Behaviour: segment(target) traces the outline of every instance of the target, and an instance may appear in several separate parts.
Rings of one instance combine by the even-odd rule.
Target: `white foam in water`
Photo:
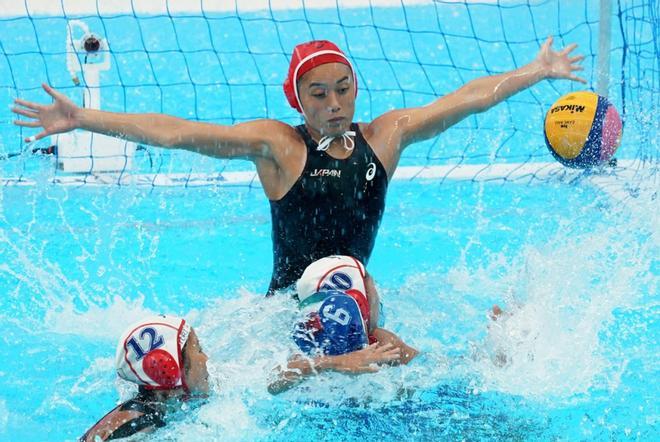
[[[202,440],[222,436],[228,440],[244,440],[247,433],[255,439],[268,437],[273,426],[285,427],[295,421],[297,407],[324,392],[323,401],[334,407],[352,398],[369,407],[399,401],[402,387],[422,391],[457,380],[474,379],[475,391],[487,390],[561,403],[595,387],[616,388],[623,366],[611,363],[599,336],[610,324],[613,310],[634,305],[640,294],[638,289],[658,246],[656,214],[649,216],[648,191],[624,204],[602,209],[604,219],[585,229],[577,223],[565,222],[560,233],[539,247],[526,246],[514,259],[494,252],[484,267],[473,271],[461,259],[448,274],[410,274],[400,287],[382,291],[387,313],[387,326],[398,332],[401,337],[427,354],[407,367],[389,368],[372,375],[353,377],[327,372],[276,398],[267,393],[268,375],[275,365],[284,364],[293,348],[289,331],[298,314],[294,302],[287,297],[265,298],[259,293],[241,292],[227,298],[225,293],[203,310],[183,314],[197,331],[203,348],[210,356],[209,369],[214,392],[208,403],[177,424],[158,432],[158,439],[185,437]],[[49,332],[104,339],[114,352],[114,342],[127,324],[153,312],[143,306],[143,297],[131,301],[116,295],[103,307],[88,301],[85,312],[77,310],[71,296],[46,309],[45,326]],[[83,396],[112,391],[114,374],[112,357],[96,358],[68,388],[55,390],[37,411],[44,417],[60,406],[75,414]],[[492,325],[483,344],[477,341],[487,328],[486,310],[478,307],[485,297],[499,298],[510,316]],[[487,349],[501,349],[510,359],[504,367],[495,366]],[[586,208],[576,208],[576,220],[593,219],[598,203]],[[135,388],[119,383],[119,396],[123,401],[134,394]],[[42,284],[67,284],[66,280],[46,272]],[[475,359],[470,358],[469,343],[478,342],[482,350]],[[640,242],[638,233],[651,230],[652,236]],[[50,292],[55,298],[60,289]]]
[[[32,306],[32,311],[55,312],[72,308],[74,298],[78,297],[84,299],[84,292],[79,283],[69,281],[57,263],[52,263],[43,259],[43,253],[40,249],[41,245],[31,242],[29,235],[24,235],[22,229],[14,227],[5,231],[0,229],[0,241],[7,256],[12,258],[10,262],[0,264],[0,272],[19,282],[16,286],[16,292],[9,292],[7,296],[19,296],[18,290],[21,286],[29,288],[29,292],[35,294],[29,302]],[[37,321],[34,325],[40,329],[42,326],[40,318],[30,317],[20,318],[28,324],[32,321]],[[37,207],[32,200],[33,207]]]
[[[266,390],[271,371],[277,364],[284,364],[294,348],[290,335],[292,325],[299,314],[295,302],[285,296],[265,299],[262,294],[244,291],[231,298],[217,299],[212,305],[200,312],[193,324],[200,338],[201,346],[209,356],[209,372],[213,393],[208,402],[181,422],[160,431],[158,437],[178,439],[183,434],[194,440],[212,439],[222,434],[223,440],[252,440],[268,436],[272,430],[271,426],[259,423],[256,417],[274,413],[275,409],[284,407],[284,418],[280,423],[284,427],[300,406],[297,402],[304,403],[320,397],[316,392],[323,391],[322,401],[332,406],[343,403],[348,399],[355,399],[371,404],[386,403],[399,398],[401,387],[434,385],[442,368],[436,361],[432,362],[437,369],[435,376],[428,376],[429,370],[423,365],[385,369],[373,375],[351,377],[336,373],[324,373],[279,396],[273,396]]]
[[[112,389],[112,382],[108,382],[108,380],[112,381],[116,377],[115,372],[115,362],[114,357],[106,357],[96,358],[83,372],[71,388],[70,395],[91,395]]]
[[[221,433],[226,440],[237,440],[248,434],[256,438],[261,432],[266,435],[268,429],[259,429],[250,410],[250,403],[257,401],[267,401],[271,399],[266,389],[266,377],[278,360],[285,361],[289,348],[287,334],[290,322],[295,316],[294,303],[286,297],[264,298],[262,294],[255,294],[244,291],[229,299],[218,299],[191,322],[199,337],[202,348],[209,356],[210,383],[214,392],[209,401],[193,418],[164,430],[164,434],[174,438],[184,433],[194,439],[215,438]]]
[[[222,440],[256,440],[269,434],[269,428],[260,428],[252,415],[249,405],[245,403],[245,395],[238,392],[227,393],[221,391],[207,404],[200,408],[198,412],[194,413],[194,419],[186,419],[182,422],[167,428],[158,437],[165,439],[179,440],[185,435],[193,440],[215,440],[222,434]]]
[[[127,326],[145,317],[161,313],[151,311],[143,306],[144,297],[128,301],[119,296],[114,296],[108,306],[100,306],[93,303],[88,304],[88,309],[83,312],[78,311],[72,303],[62,305],[59,309],[47,309],[44,323],[47,330],[62,334],[74,334],[88,338],[99,338],[113,342],[118,338]]]
[[[241,292],[228,298],[223,293],[203,311],[190,311],[183,315],[197,330],[203,348],[207,351],[214,394],[206,405],[163,433],[174,440],[182,434],[194,439],[212,438],[220,434],[237,441],[247,434],[266,438],[272,425],[287,426],[299,405],[317,397],[317,391],[324,391],[323,400],[331,406],[343,404],[348,398],[373,407],[398,401],[402,387],[422,391],[457,380],[477,378],[475,391],[488,390],[534,398],[569,399],[594,387],[616,388],[623,366],[611,364],[599,336],[608,327],[615,309],[633,305],[640,294],[638,288],[657,248],[657,214],[649,212],[652,189],[646,189],[637,197],[602,208],[602,221],[596,221],[599,203],[575,210],[575,222],[550,216],[551,221],[562,223],[561,233],[538,247],[526,246],[513,260],[495,252],[482,269],[471,270],[462,258],[448,274],[409,274],[401,287],[385,289],[382,297],[388,312],[387,325],[428,355],[410,366],[386,369],[376,374],[353,377],[327,372],[276,398],[267,393],[268,374],[275,365],[284,364],[293,348],[289,332],[297,315],[295,303],[287,297],[265,298],[259,293]],[[115,341],[126,325],[153,312],[144,306],[142,297],[131,301],[121,296],[108,297],[104,306],[89,300],[81,286],[70,293],[71,284],[59,270],[27,259],[40,253],[23,253],[21,244],[12,244],[26,284],[32,284],[44,308],[46,331],[105,340],[113,354]],[[78,379],[52,393],[38,410],[44,417],[60,406],[77,413],[82,396],[113,390],[112,357],[96,358]],[[502,349],[511,361],[504,367],[496,367],[489,357],[470,358],[469,345],[487,332],[486,310],[479,307],[485,296],[501,299],[510,316],[491,327],[481,353],[490,348]],[[128,399],[135,389],[119,383],[119,398]],[[260,417],[273,416],[273,409],[285,410],[272,423],[259,422]],[[637,235],[647,230],[653,234],[643,242]],[[0,238],[6,245],[10,239],[0,230]],[[83,298],[84,309],[76,306],[76,298]],[[584,219],[594,223],[584,229],[580,224]]]
[[[617,365],[607,358],[610,349],[601,340],[601,336],[613,320],[613,312],[617,309],[633,308],[646,294],[640,291],[652,276],[650,264],[658,249],[657,216],[648,217],[648,213],[626,213],[635,209],[631,204],[617,209],[620,213],[603,213],[604,222],[596,224],[594,231],[579,233],[580,229],[573,225],[539,249],[527,247],[517,259],[510,263],[510,273],[503,277],[517,289],[503,308],[509,312],[491,325],[485,345],[490,357],[481,359],[474,367],[483,377],[482,388],[538,398],[569,398],[594,388],[616,388],[625,365]],[[506,355],[507,362],[499,369],[491,360]],[[646,241],[639,241],[639,233],[651,232]]]

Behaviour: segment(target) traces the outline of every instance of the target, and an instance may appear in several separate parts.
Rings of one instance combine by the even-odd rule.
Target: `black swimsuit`
[[[84,441],[89,433],[93,430],[107,418],[111,416],[116,411],[136,411],[144,414],[136,418],[125,422],[114,431],[106,440],[112,440],[124,438],[131,436],[150,427],[159,428],[165,426],[165,412],[164,407],[160,404],[149,401],[140,394],[133,399],[123,403],[108,413],[101,419],[86,433],[79,440]]]
[[[317,145],[303,125],[296,127],[305,142],[307,150],[307,160],[301,176],[284,197],[277,201],[270,201],[271,210],[274,263],[273,274],[268,293],[272,294],[293,284],[302,274],[305,268],[314,261],[329,255],[338,254],[353,256],[366,265],[371,254],[384,209],[388,182],[386,171],[360,132],[358,125],[354,123],[350,129],[356,132],[354,149],[347,159],[336,159],[317,149]]]

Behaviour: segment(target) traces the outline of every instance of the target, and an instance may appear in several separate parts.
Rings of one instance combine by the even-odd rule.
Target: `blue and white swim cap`
[[[340,291],[321,291],[311,298],[323,298],[317,310],[310,312],[306,322],[298,324],[294,331],[294,341],[303,352],[309,354],[340,355],[359,350],[365,347],[368,343],[367,330],[358,304],[354,298]]]
[[[182,350],[188,338],[191,328],[184,319],[176,317],[163,315],[147,318],[132,325],[124,332],[118,344],[116,354],[116,367],[117,373],[121,378],[139,385],[147,389],[161,390],[182,387],[187,390],[184,376]]]

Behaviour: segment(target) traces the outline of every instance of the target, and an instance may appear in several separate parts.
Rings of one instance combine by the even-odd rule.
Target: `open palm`
[[[574,72],[584,70],[578,63],[584,59],[584,55],[570,56],[570,53],[577,48],[577,44],[572,44],[559,51],[552,50],[553,37],[551,35],[543,44],[537,56],[537,59],[546,71],[548,78],[557,78],[566,79],[586,83],[585,79],[575,76]]]
[[[15,105],[11,110],[16,114],[28,118],[28,120],[15,120],[14,124],[24,127],[37,128],[42,128],[42,131],[32,138],[26,138],[26,141],[38,140],[49,135],[70,131],[76,127],[76,116],[80,108],[64,95],[56,91],[46,84],[42,84],[43,89],[53,98],[53,103],[49,105],[44,105],[27,101],[22,99],[15,99]]]

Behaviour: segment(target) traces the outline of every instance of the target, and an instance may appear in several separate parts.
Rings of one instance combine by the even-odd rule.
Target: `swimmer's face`
[[[190,334],[182,352],[185,374],[185,380],[191,394],[199,394],[206,395],[209,391],[207,364],[208,359],[207,355],[203,352],[195,332],[191,329]]]
[[[312,69],[301,77],[298,83],[298,91],[301,104],[305,114],[307,125],[320,136],[339,136],[349,129],[353,118],[355,107],[355,95],[354,82],[351,70],[347,65],[340,63],[327,63]]]

